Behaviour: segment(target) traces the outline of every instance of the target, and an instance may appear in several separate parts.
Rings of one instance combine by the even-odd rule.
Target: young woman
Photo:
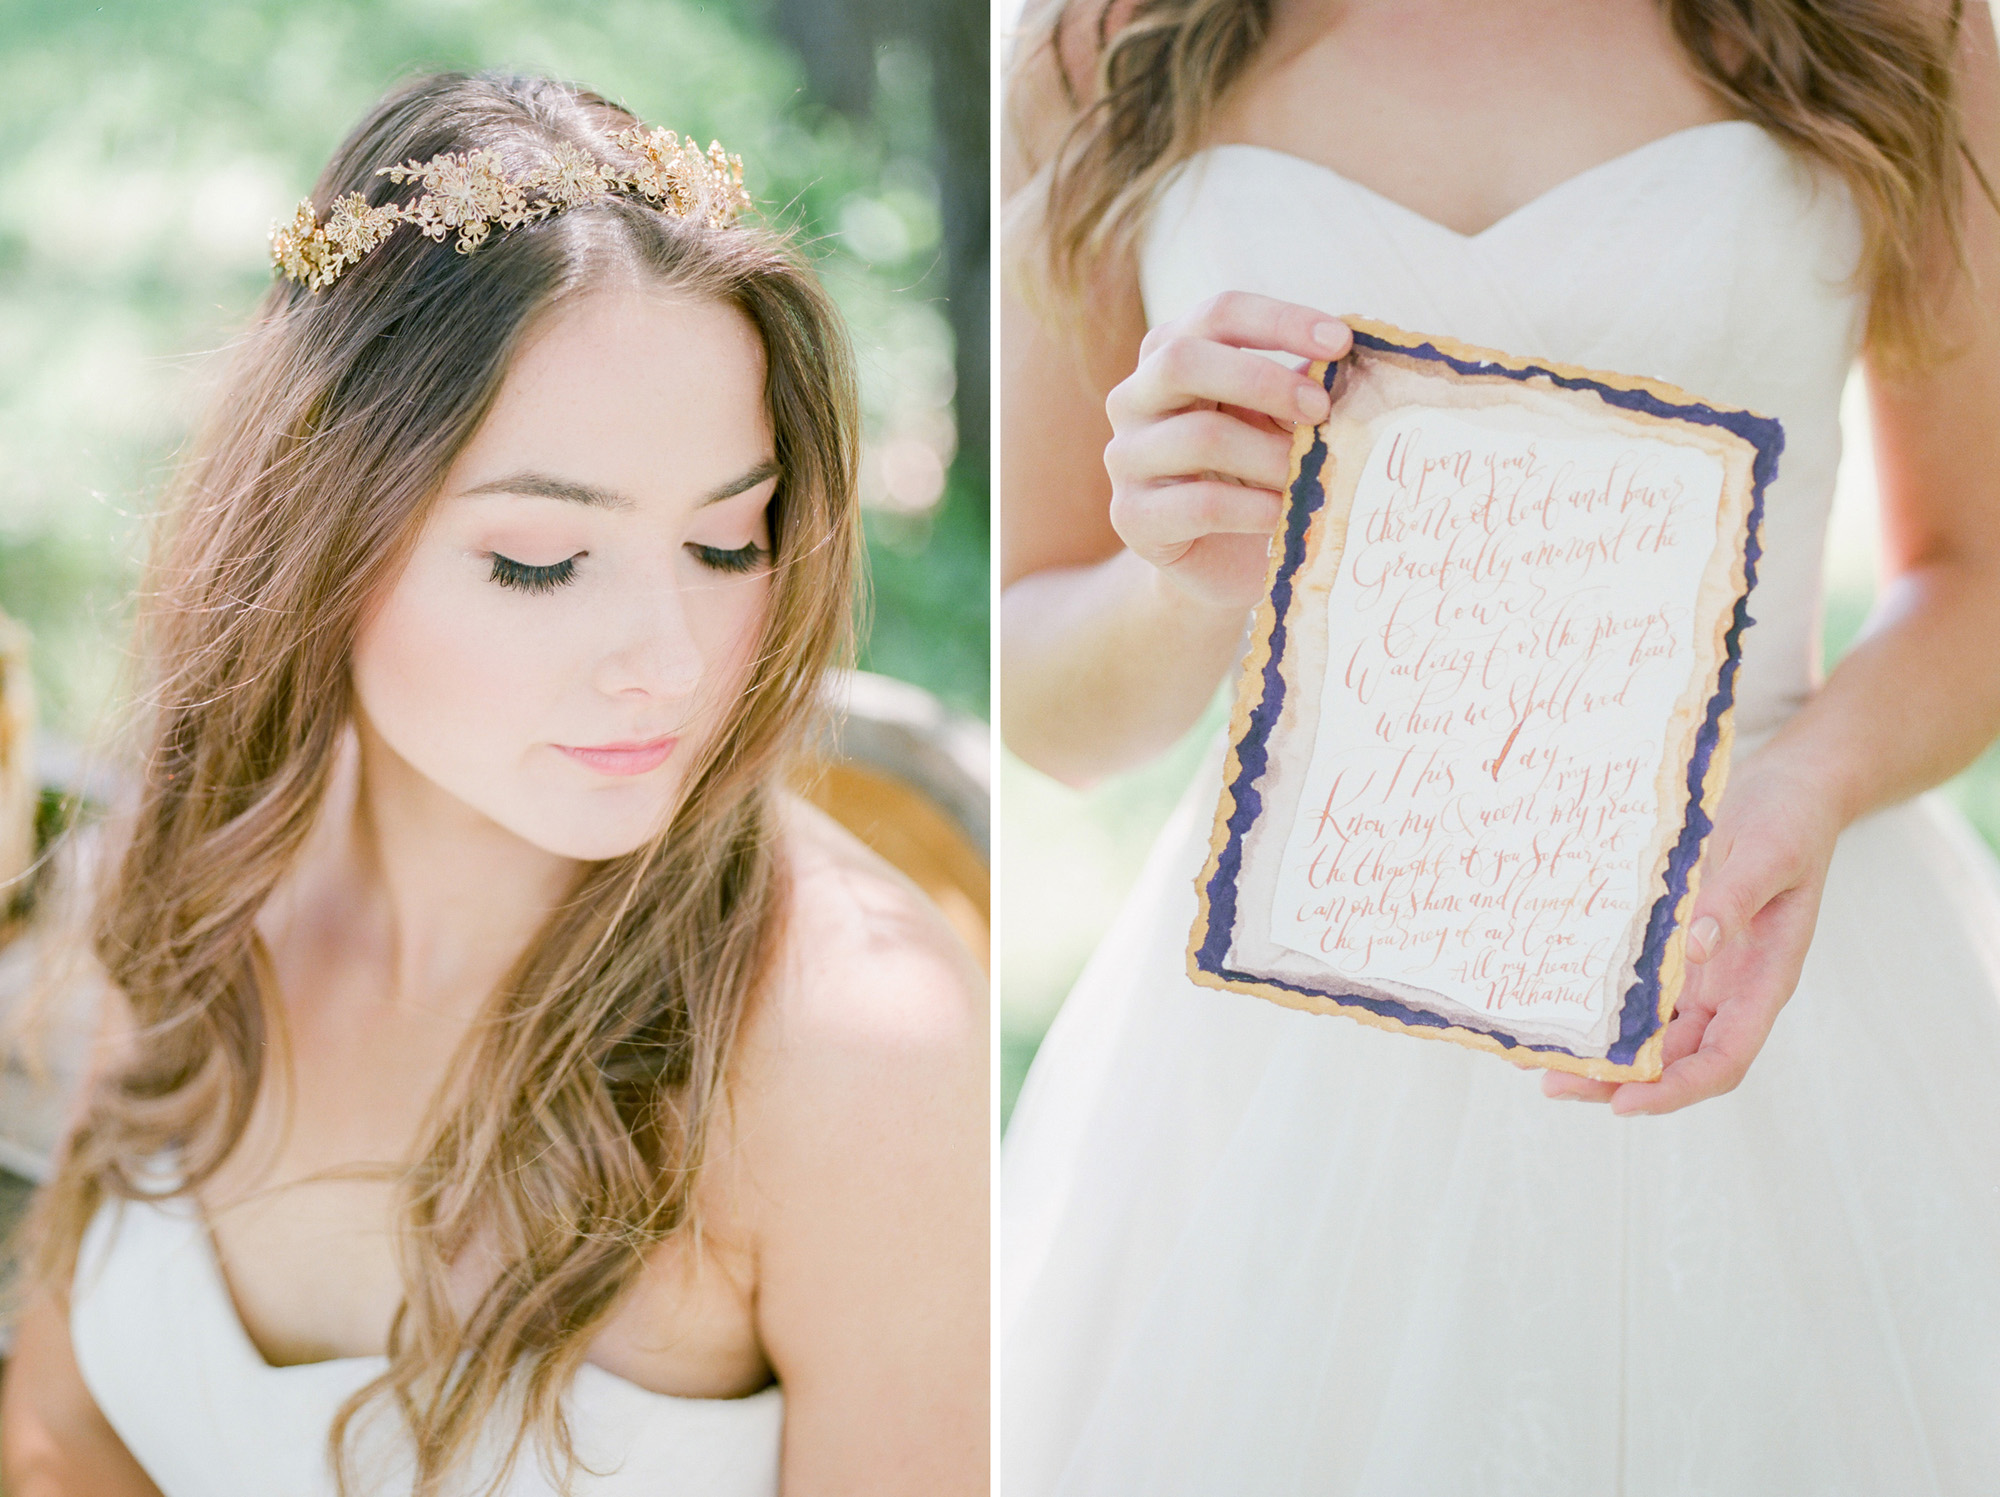
[[[857,553],[856,410],[846,337],[824,292],[777,237],[739,223],[740,172],[588,93],[530,77],[435,75],[392,92],[341,145],[298,223],[275,236],[276,279],[184,468],[144,596],[147,726],[141,790],[94,933],[117,999],[79,1121],[41,1202],[34,1284],[4,1388],[8,1497],[84,1494],[973,1492],[985,1487],[985,1138],[982,984],[968,956],[913,887],[782,787],[811,734],[822,675],[843,653]]]
[[[1523,354],[1644,376],[1780,418],[1786,435],[1738,682],[1734,763],[1693,908],[1694,968],[1658,1082],[1617,1087],[1517,1071],[1491,1058],[1190,986],[1182,965],[1220,772],[1213,755],[1038,1055],[1008,1139],[1003,1471],[1013,1497],[1092,1493],[1973,1493],[2000,1478],[2000,1138],[2000,868],[1952,810],[1923,791],[1970,762],[2000,724],[2000,217],[1983,185],[2000,163],[2000,66],[1986,9],[1912,0],[1143,0],[1052,4],[1024,32],[1011,85],[1003,693],[1007,739],[1029,761],[1076,784],[1141,760],[1189,729],[1232,669],[1280,509],[1291,425],[1327,411],[1298,364],[1346,349],[1345,312]],[[1839,451],[1838,401],[1857,353],[1868,371],[1884,517],[1885,597],[1865,637],[1823,681],[1817,667],[1821,546]]]

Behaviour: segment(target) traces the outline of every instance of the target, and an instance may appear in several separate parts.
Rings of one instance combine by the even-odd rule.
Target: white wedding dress
[[[358,1356],[282,1366],[268,1364],[239,1319],[207,1226],[191,1196],[106,1201],[84,1236],[71,1292],[70,1331],[78,1368],[100,1411],[166,1497],[335,1497],[327,1446],[332,1419],[345,1400],[386,1370],[385,1356]],[[655,1393],[585,1362],[564,1397],[583,1472],[565,1489],[529,1448],[495,1497],[746,1497],[777,1497],[784,1411],[782,1391],[774,1386],[742,1399],[687,1398]],[[411,1492],[414,1450],[392,1407],[373,1404],[353,1442],[362,1497],[396,1497]],[[486,1497],[521,1412],[508,1406],[489,1419],[467,1470],[446,1484],[451,1497]]]
[[[1812,1497],[2000,1493],[2000,865],[1953,809],[1930,793],[1858,820],[1841,835],[1801,983],[1737,1091],[1657,1119],[1543,1098],[1538,1076],[1495,1057],[1190,985],[1183,958],[1221,772],[1218,743],[1042,1046],[1009,1130],[1004,1177],[1004,1488],[1009,1497],[1484,1497]],[[1862,329],[1858,215],[1840,182],[1806,168],[1755,124],[1729,121],[1680,131],[1574,177],[1476,236],[1455,233],[1314,163],[1259,147],[1213,147],[1179,170],[1158,204],[1141,256],[1146,314],[1157,324],[1222,289],[1239,288],[1544,359],[1664,379],[1701,397],[1778,417],[1787,442],[1769,500],[1735,707],[1740,763],[1815,685],[1823,543],[1839,453],[1838,402]]]

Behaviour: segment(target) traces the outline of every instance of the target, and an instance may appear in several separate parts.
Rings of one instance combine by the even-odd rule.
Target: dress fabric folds
[[[1191,985],[1184,954],[1221,774],[1219,742],[1158,840],[1138,885],[1052,1026],[1021,1095],[1006,1144],[1003,1207],[1003,1489],[1008,1497],[1452,1497],[1520,1493],[1613,1497],[1865,1497],[2000,1492],[2000,864],[1948,802],[1928,793],[1858,820],[1841,835],[1800,985],[1738,1090],[1659,1119],[1545,1100],[1536,1076],[1493,1057]],[[1141,255],[1147,319],[1159,324],[1223,289],[1248,290],[1522,354],[1650,378],[1779,418],[1786,432],[1738,683],[1737,763],[1766,740],[1816,686],[1823,548],[1840,449],[1838,403],[1863,330],[1859,219],[1845,188],[1746,121],[1685,129],[1571,179],[1478,235],[1459,235],[1314,163],[1254,146],[1214,146],[1178,170],[1156,206]]]

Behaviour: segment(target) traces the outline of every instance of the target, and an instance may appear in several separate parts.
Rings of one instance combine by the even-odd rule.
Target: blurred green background
[[[940,0],[612,1],[584,6],[553,0],[127,0],[99,5],[13,1],[0,9],[0,604],[33,630],[43,725],[69,741],[94,739],[118,678],[139,533],[198,406],[210,355],[237,331],[270,279],[266,231],[305,195],[324,160],[365,108],[396,78],[428,68],[510,67],[581,82],[659,124],[739,152],[762,218],[795,229],[849,318],[859,353],[866,415],[864,496],[875,586],[874,625],[863,664],[924,685],[967,713],[987,714],[987,81],[985,8]]]
[[[1002,1111],[1007,1118],[1044,1031],[1136,876],[1157,831],[1189,783],[1207,746],[1227,724],[1227,689],[1199,728],[1161,760],[1083,792],[1070,791],[1003,752],[1000,776],[1002,857],[997,895],[1001,906]],[[1842,408],[1844,453],[1827,544],[1823,660],[1829,668],[1861,629],[1876,593],[1876,502],[1864,390],[1858,377],[1850,382]],[[2000,746],[1944,787],[1944,794],[1965,813],[1990,846],[2000,849]]]

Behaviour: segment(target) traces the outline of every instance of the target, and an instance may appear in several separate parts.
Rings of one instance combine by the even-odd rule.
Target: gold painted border
[[[1222,784],[1206,857],[1197,885],[1198,912],[1186,948],[1187,971],[1192,982],[1208,988],[1243,993],[1301,1011],[1341,1015],[1369,1026],[1492,1052],[1525,1069],[1550,1069],[1604,1081],[1656,1080],[1662,1072],[1665,1032],[1686,978],[1685,920],[1698,893],[1703,859],[1699,855],[1673,912],[1673,924],[1662,953],[1657,1030],[1643,1043],[1631,1065],[1517,1044],[1509,1047],[1491,1035],[1459,1026],[1416,1026],[1331,997],[1302,994],[1266,982],[1220,977],[1202,969],[1197,958],[1212,926],[1209,890],[1229,838],[1228,823],[1237,806],[1234,788],[1241,773],[1240,748],[1260,699],[1278,617],[1271,597],[1285,558],[1282,546],[1271,547],[1264,593],[1253,613],[1250,645],[1239,673]],[[1740,407],[1714,405],[1663,381],[1514,355],[1439,336],[1416,334],[1363,316],[1342,317],[1349,328],[1412,355],[1427,346],[1452,359],[1525,374],[1534,371],[1588,381],[1612,390],[1643,391],[1671,406],[1700,406],[1718,413],[1760,415]],[[1730,596],[1715,617],[1715,647],[1704,669],[1708,689],[1701,696],[1703,712],[1718,690],[1735,603],[1746,593],[1748,521],[1754,499],[1755,481],[1725,482],[1718,519],[1729,518],[1734,539]],[[1720,716],[1718,738],[1703,779],[1700,803],[1712,818],[1726,787],[1734,735],[1734,695]],[[1287,506],[1313,446],[1335,415],[1328,422],[1295,430],[1286,484]],[[1755,446],[1733,430],[1703,426],[1749,452],[1746,474],[1754,467]],[[1315,361],[1304,372],[1325,384],[1329,361]],[[1660,882],[1647,910],[1666,892],[1664,867],[1656,875]],[[1446,369],[1439,376],[1448,380],[1477,379]],[[1683,798],[1677,812],[1684,821],[1689,802]],[[1652,420],[1672,424],[1673,418],[1652,416]]]

